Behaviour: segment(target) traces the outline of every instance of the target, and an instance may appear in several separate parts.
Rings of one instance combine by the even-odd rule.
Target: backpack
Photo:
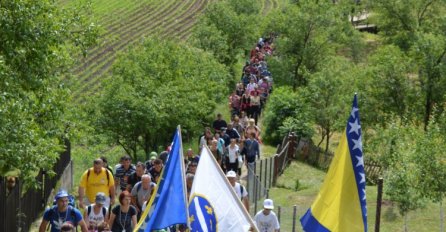
[[[77,232],[77,225],[78,225],[76,221],[77,221],[76,215],[74,209],[76,208],[69,204],[67,210],[70,211],[70,216],[74,219],[73,225],[76,229]],[[52,218],[54,213],[56,213],[55,211],[57,210],[57,206],[53,206],[49,211],[49,218]],[[48,230],[50,229],[51,223],[48,223],[47,231]],[[70,194],[69,197],[71,196],[72,197]]]
[[[104,220],[106,218],[106,214],[107,210],[105,207],[102,207],[102,213],[104,217]],[[92,208],[90,204],[88,207],[87,205],[87,213],[88,211],[87,216],[91,213],[91,210]]]
[[[106,173],[107,181],[107,186],[108,186],[110,181],[109,172],[108,170],[104,168]],[[89,168],[87,172],[87,181],[88,183],[88,179],[90,175],[91,168]]]

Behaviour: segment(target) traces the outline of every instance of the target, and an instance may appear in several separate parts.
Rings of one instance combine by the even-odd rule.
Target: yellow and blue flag
[[[165,165],[154,194],[151,199],[134,231],[143,232],[150,232],[153,230],[160,230],[178,224],[188,224],[188,216],[186,192],[184,173],[185,175],[182,149],[180,129],[178,128],[175,133],[174,139]]]
[[[324,232],[328,231],[337,232],[346,232],[367,231],[367,214],[365,184],[366,184],[362,146],[361,129],[356,95],[355,95],[350,116],[348,120],[346,129],[342,136],[339,144],[321,189],[318,195],[310,208],[300,220],[304,231],[309,232]]]

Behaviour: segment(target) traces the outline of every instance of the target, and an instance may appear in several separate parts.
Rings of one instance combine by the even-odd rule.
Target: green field
[[[80,57],[78,63],[73,69],[74,79],[69,81],[72,87],[73,93],[73,98],[77,102],[82,101],[89,96],[94,94],[101,86],[101,82],[111,71],[112,65],[120,52],[125,52],[131,45],[139,42],[146,37],[156,34],[166,38],[170,38],[182,40],[187,40],[191,33],[197,18],[200,14],[212,0],[145,0],[141,1],[135,0],[115,1],[93,0],[91,5],[94,18],[101,27],[102,31],[97,46],[91,48],[88,52],[88,56],[84,58]],[[262,0],[262,11],[266,13],[268,11],[281,6],[285,0]],[[68,6],[75,3],[69,0],[60,0],[60,6]]]

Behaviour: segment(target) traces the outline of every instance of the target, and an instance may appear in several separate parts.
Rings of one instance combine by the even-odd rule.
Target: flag
[[[338,231],[342,232],[347,231],[351,232],[360,231],[367,231],[367,215],[365,185],[366,183],[362,150],[361,129],[356,95],[355,95],[351,112],[348,120],[346,129],[342,135],[341,139],[321,189],[318,195],[310,208],[300,220],[304,231],[310,232],[319,231]]]
[[[200,159],[194,179],[190,195],[189,204],[189,222],[193,232],[207,232],[220,231],[243,232],[248,231],[251,225],[256,228],[249,214],[244,207],[215,159],[206,145],[201,152]]]
[[[182,224],[187,224],[188,215],[185,182],[184,173],[185,175],[184,167],[180,129],[179,126],[175,133],[174,139],[165,165],[162,172],[154,195],[151,199],[134,231],[143,232],[149,232],[166,228],[173,225]]]

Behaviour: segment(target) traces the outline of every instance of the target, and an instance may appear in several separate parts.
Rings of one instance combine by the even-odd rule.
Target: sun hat
[[[274,209],[274,207],[273,200],[269,199],[265,199],[264,202],[264,208],[267,209]]]

